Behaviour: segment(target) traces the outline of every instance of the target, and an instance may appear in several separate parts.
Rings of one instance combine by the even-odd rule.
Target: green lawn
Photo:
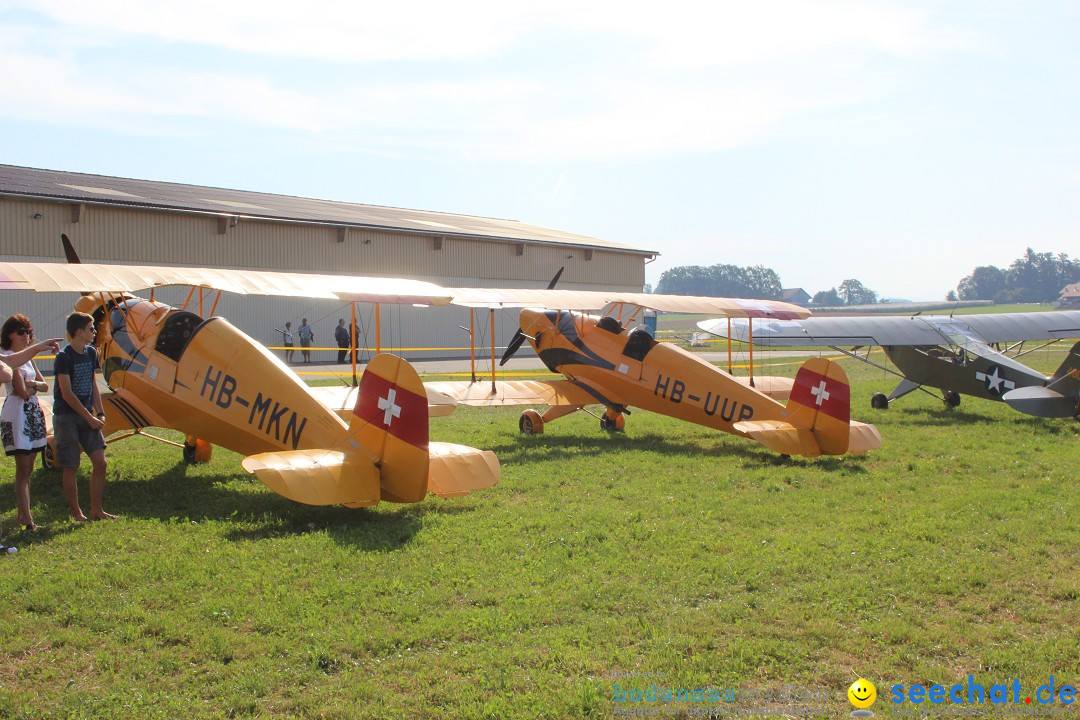
[[[132,439],[111,447],[106,507],[122,519],[80,526],[67,521],[57,476],[37,470],[32,488],[35,516],[45,527],[32,536],[15,529],[11,462],[0,471],[7,544],[20,545],[19,554],[0,558],[0,718],[547,718],[612,717],[615,673],[656,672],[658,685],[765,690],[791,684],[826,691],[829,716],[847,716],[846,687],[861,674],[877,684],[879,718],[893,683],[955,684],[973,674],[987,684],[1019,678],[1025,687],[1080,681],[1080,502],[1076,491],[1080,422],[1023,417],[1001,404],[969,399],[951,413],[927,395],[913,394],[883,413],[869,410],[869,394],[892,386],[880,371],[845,361],[853,381],[853,416],[878,424],[886,445],[865,457],[784,460],[748,441],[635,411],[624,434],[609,436],[583,413],[550,424],[546,436],[519,437],[516,410],[463,410],[433,422],[432,438],[494,449],[503,464],[500,485],[465,498],[356,510],[299,506],[273,494],[240,470],[238,455],[219,450],[206,466],[184,466],[176,449]]]

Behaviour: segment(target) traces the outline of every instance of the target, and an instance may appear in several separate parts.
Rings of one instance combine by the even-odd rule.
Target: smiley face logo
[[[869,708],[876,701],[876,687],[870,682],[861,678],[852,683],[848,690],[848,698],[852,705],[861,709]]]

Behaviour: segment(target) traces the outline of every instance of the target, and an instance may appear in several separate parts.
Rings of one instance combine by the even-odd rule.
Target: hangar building
[[[610,289],[642,291],[645,264],[658,253],[515,221],[142,180],[0,165],[0,260],[64,262],[61,233],[68,234],[83,262],[194,266],[415,278],[451,287],[543,287],[560,267],[566,267],[558,287],[569,289]],[[349,318],[348,303],[290,298],[244,297],[223,293],[213,314],[222,315],[268,347],[281,345],[281,335],[274,330],[291,320],[294,332],[305,317],[316,331],[314,346],[331,348],[338,318]],[[408,358],[459,356],[468,352],[468,311],[461,308],[418,308],[383,305],[381,311],[383,347],[401,349]],[[34,321],[37,337],[63,336],[63,322],[76,298],[63,294],[6,291],[0,313],[24,312]],[[515,311],[497,311],[496,345],[504,345],[517,326]],[[361,346],[374,344],[372,306],[357,305]],[[183,305],[189,290],[157,290],[157,300]],[[477,343],[490,346],[489,322],[478,313]],[[337,351],[314,352],[314,361],[330,362]],[[209,317],[213,299],[208,293],[202,313]],[[197,299],[188,308],[199,313]]]

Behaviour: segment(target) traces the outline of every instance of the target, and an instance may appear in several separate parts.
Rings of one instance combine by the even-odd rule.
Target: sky
[[[511,219],[659,252],[646,269],[646,282],[656,285],[665,269],[681,265],[763,265],[779,272],[783,285],[817,292],[853,277],[885,297],[936,301],[979,265],[1006,266],[1026,251],[1080,253],[1080,2],[991,0],[786,0],[641,3],[605,0],[398,2],[229,0],[158,3],[111,0],[0,0],[0,163]]]

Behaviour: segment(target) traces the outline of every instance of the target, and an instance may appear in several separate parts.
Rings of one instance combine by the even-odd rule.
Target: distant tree
[[[979,266],[971,274],[960,280],[958,285],[959,299],[964,300],[992,300],[1005,289],[1005,272],[994,266]]]
[[[1006,270],[991,266],[978,267],[958,284],[959,298],[963,300],[978,299],[988,299],[997,302],[1049,302],[1057,298],[1062,288],[1071,283],[1080,281],[1080,259],[1072,259],[1066,254],[1036,253],[1029,246],[1023,256],[1013,261]]]
[[[831,307],[840,306],[844,304],[843,300],[835,287],[825,291],[819,291],[811,298],[811,304],[822,307]]]
[[[781,297],[783,288],[778,274],[773,270],[760,265],[745,268],[746,283],[751,297],[766,299],[777,299]]]
[[[859,305],[876,303],[878,296],[876,292],[865,287],[861,282],[856,279],[847,279],[840,284],[839,288],[839,292],[844,301],[844,305]]]
[[[955,290],[950,290],[945,297],[946,301],[951,302],[955,302],[959,299]]]
[[[743,268],[733,265],[717,264],[709,267],[697,266],[679,266],[668,270],[663,273],[656,287],[656,292],[664,294],[699,295],[703,296],[778,299],[782,291],[779,275],[773,270],[760,265]]]
[[[644,286],[644,293],[649,294],[653,293],[653,288],[652,284],[646,283]]]

